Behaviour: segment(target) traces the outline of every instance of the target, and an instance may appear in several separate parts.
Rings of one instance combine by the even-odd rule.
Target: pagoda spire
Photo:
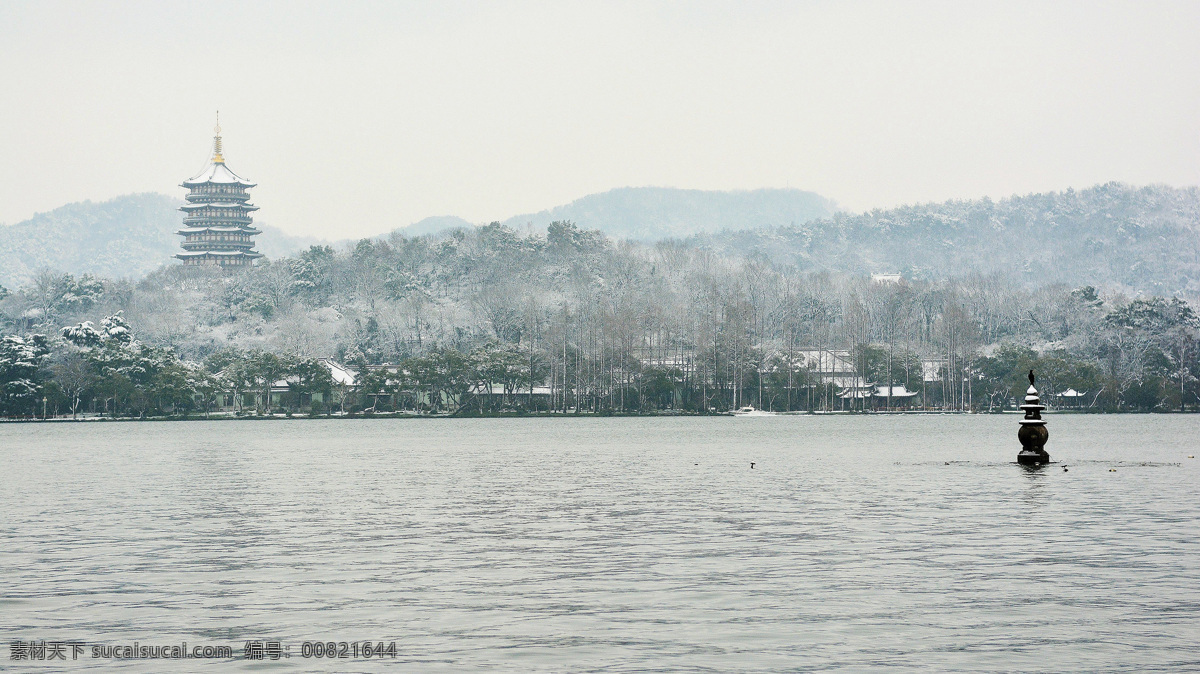
[[[216,112],[216,125],[214,128],[215,135],[214,140],[214,153],[212,161],[214,163],[224,164],[224,160],[222,152],[222,147],[221,128],[219,122],[219,111]]]

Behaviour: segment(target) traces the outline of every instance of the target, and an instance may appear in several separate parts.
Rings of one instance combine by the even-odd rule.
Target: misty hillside
[[[586,196],[567,204],[533,214],[519,215],[502,222],[506,226],[518,230],[529,224],[540,230],[555,221],[570,221],[585,229],[597,229],[612,237],[646,241],[731,230],[752,230],[801,224],[810,220],[830,216],[835,210],[833,202],[814,193],[795,189],[762,189],[746,191],[712,191],[651,187],[626,187]]]
[[[762,190],[750,192],[707,192],[650,188],[626,188],[588,196],[545,212],[508,219],[506,225],[520,232],[528,223],[541,230],[553,220],[571,220],[584,229],[598,229],[610,236],[640,239],[675,238],[728,254],[764,257],[808,271],[825,270],[855,274],[900,272],[913,279],[935,280],[973,273],[1001,273],[1015,283],[1034,285],[1056,282],[1097,285],[1152,293],[1200,296],[1200,188],[1138,187],[1112,183],[1077,191],[916,205],[861,214],[829,213],[829,201],[799,190]],[[178,251],[179,201],[160,194],[127,195],[102,203],[74,203],[8,227],[0,227],[0,283],[11,288],[21,284],[41,268],[137,279],[164,264]],[[270,258],[284,257],[318,242],[265,227],[257,248]],[[395,231],[407,238],[471,225],[460,218],[439,215]]]
[[[10,226],[0,226],[0,284],[11,287],[23,283],[41,269],[48,268],[77,274],[88,273],[109,277],[140,278],[162,265],[172,262],[172,256],[178,253],[181,237],[174,233],[182,226],[182,214],[177,210],[183,201],[162,194],[145,193],[123,196],[99,203],[88,201],[73,203]],[[257,237],[259,251],[272,258],[289,255],[320,241],[311,238],[290,236],[275,228],[258,225],[264,233]]]
[[[696,237],[693,242],[721,252],[764,257],[808,271],[825,270],[858,274],[900,272],[913,279],[935,280],[973,273],[1002,273],[1010,281],[1028,286],[1056,282],[1079,285],[1084,283],[1158,294],[1200,296],[1200,189],[1153,186],[1138,188],[1114,182],[1082,190],[1009,197],[996,202],[987,199],[918,205],[854,215],[840,213],[832,217],[775,230]]]
[[[464,228],[469,229],[476,225],[462,218],[455,216],[432,216],[423,219],[406,227],[400,228],[394,231],[408,237],[413,237],[439,233],[445,231]]]

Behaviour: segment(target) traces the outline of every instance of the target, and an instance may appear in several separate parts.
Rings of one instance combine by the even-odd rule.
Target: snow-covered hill
[[[22,284],[43,268],[79,274],[87,273],[114,278],[140,278],[159,267],[173,262],[172,256],[179,251],[180,237],[174,233],[181,227],[182,214],[177,210],[182,201],[162,194],[144,193],[123,196],[99,203],[86,201],[69,204],[13,225],[0,227],[0,285],[12,287]],[[275,228],[260,226],[264,233],[257,238],[258,249],[269,257],[287,256],[319,242],[315,239],[291,236]]]
[[[763,189],[743,191],[712,191],[651,187],[626,187],[586,196],[567,204],[537,213],[514,216],[502,224],[518,230],[530,224],[541,230],[553,221],[570,221],[582,228],[600,230],[610,237],[648,241],[724,231],[756,230],[802,224],[811,220],[831,216],[835,209],[833,202],[815,193],[794,189]]]

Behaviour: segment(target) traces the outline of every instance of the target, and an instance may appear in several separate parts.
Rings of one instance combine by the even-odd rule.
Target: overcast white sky
[[[0,11],[0,222],[12,223],[72,201],[147,191],[183,195],[178,183],[200,170],[210,151],[214,109],[220,109],[229,167],[255,181],[259,220],[298,234],[340,238],[379,233],[433,215],[454,214],[479,222],[535,211],[614,187],[649,185],[707,189],[794,187],[817,191],[853,211],[915,202],[1084,187],[1109,180],[1186,185],[1200,180],[1200,2],[912,2],[639,2],[387,2],[1,3]]]

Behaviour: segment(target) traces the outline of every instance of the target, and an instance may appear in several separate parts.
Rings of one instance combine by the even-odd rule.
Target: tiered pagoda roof
[[[215,129],[213,156],[208,165],[197,175],[183,182],[180,186],[188,188],[187,203],[179,209],[184,212],[183,227],[176,233],[185,237],[182,243],[183,252],[174,256],[189,265],[246,266],[263,255],[253,250],[253,236],[262,233],[253,227],[251,213],[259,208],[249,202],[248,189],[257,186],[233,172],[225,163],[222,151],[221,129],[218,123]]]
[[[226,166],[220,154],[220,135],[215,138],[217,149],[210,164],[196,176],[183,182],[180,186],[189,187],[196,185],[202,185],[207,183],[233,185],[241,185],[247,188],[255,187],[256,185],[236,174]]]

